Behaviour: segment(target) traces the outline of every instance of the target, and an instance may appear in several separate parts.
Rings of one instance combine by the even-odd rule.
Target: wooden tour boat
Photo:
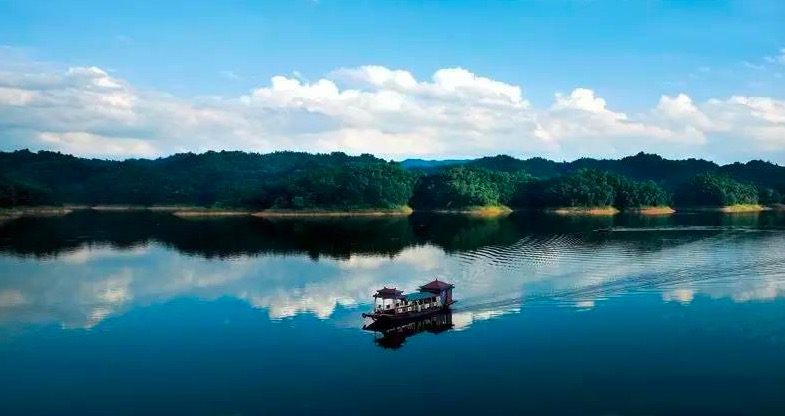
[[[437,279],[431,282],[419,287],[419,291],[407,294],[403,294],[400,290],[385,287],[378,290],[374,296],[373,313],[363,313],[363,317],[371,318],[375,321],[395,321],[417,319],[448,310],[455,301],[451,298],[454,285]]]

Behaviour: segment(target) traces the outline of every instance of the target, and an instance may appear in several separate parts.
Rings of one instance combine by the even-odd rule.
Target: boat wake
[[[780,290],[785,294],[785,251],[778,248],[785,246],[785,233],[768,233],[750,238],[749,233],[758,230],[734,228],[717,234],[690,233],[685,238],[644,240],[620,240],[592,241],[588,235],[564,235],[545,238],[526,238],[509,247],[489,247],[458,255],[457,261],[462,267],[461,278],[455,281],[469,295],[462,298],[455,311],[474,312],[542,306],[593,306],[594,302],[618,296],[640,293],[664,292],[685,287],[692,292],[700,290],[715,296],[729,296],[735,299],[746,299],[751,291],[758,290],[757,296],[776,296]],[[700,227],[699,230],[718,231],[718,227]]]

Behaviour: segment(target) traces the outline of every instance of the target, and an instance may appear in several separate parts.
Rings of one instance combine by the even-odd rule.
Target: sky
[[[581,157],[620,157],[643,151],[674,158],[700,157],[724,163],[760,159],[785,164],[785,2],[781,0],[456,0],[449,1],[273,0],[178,1],[0,0],[0,150],[52,150],[81,156],[119,159],[218,150],[372,153],[385,158],[463,158],[499,154],[569,160]]]

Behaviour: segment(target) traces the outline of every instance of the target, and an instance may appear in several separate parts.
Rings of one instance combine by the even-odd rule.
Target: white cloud
[[[611,136],[650,138],[658,140],[667,140],[677,135],[673,132],[657,125],[631,120],[626,113],[609,110],[604,99],[596,96],[594,91],[586,88],[576,88],[567,97],[558,92],[555,97],[555,102],[547,113],[539,118],[546,120],[545,129],[549,136],[565,141],[585,138]]]
[[[13,106],[26,106],[39,97],[39,95],[36,91],[32,91],[16,88],[0,87],[0,105]]]
[[[238,81],[242,79],[238,74],[233,71],[229,70],[224,70],[220,72],[220,74],[223,78],[234,81]]]
[[[757,71],[761,71],[766,69],[764,65],[754,64],[750,62],[746,61],[745,61],[741,64],[746,68],[752,69]]]
[[[702,129],[706,129],[710,127],[710,122],[706,116],[699,110],[690,97],[684,94],[680,94],[676,97],[662,96],[658,105],[655,110],[664,120],[668,120],[698,127]]]
[[[558,110],[567,109],[572,109],[584,111],[594,114],[601,114],[613,120],[626,120],[627,116],[623,113],[615,113],[606,109],[606,103],[604,99],[595,96],[594,91],[584,88],[577,88],[568,97],[564,97],[561,93],[556,93],[556,101],[553,108]]]
[[[68,153],[90,156],[125,156],[129,155],[146,156],[155,156],[158,152],[152,144],[144,140],[125,138],[106,137],[86,132],[68,132],[62,133],[42,132],[38,134],[38,138],[41,142]]]
[[[552,105],[536,107],[526,99],[520,86],[478,75],[460,67],[436,70],[429,79],[419,80],[409,71],[376,66],[340,69],[311,82],[298,75],[272,77],[271,82],[239,97],[178,98],[161,92],[140,89],[98,67],[77,67],[60,70],[35,62],[16,61],[0,63],[0,129],[5,135],[6,151],[23,145],[35,149],[52,149],[80,155],[116,157],[165,155],[176,152],[235,149],[265,152],[279,150],[368,152],[391,158],[463,156],[503,153],[564,158],[587,156],[621,156],[642,150],[662,153],[667,156],[724,155],[729,160],[747,157],[764,157],[777,160],[764,152],[785,152],[785,102],[774,98],[738,96],[695,102],[687,95],[663,96],[654,108],[634,114],[617,109],[590,88],[576,88],[567,94],[556,94]],[[728,148],[730,139],[745,145]]]
[[[729,101],[730,103],[745,106],[750,110],[750,115],[763,120],[769,123],[778,124],[785,124],[785,101],[779,101],[764,97],[732,97]]]
[[[773,64],[777,63],[785,65],[785,48],[781,48],[778,55],[774,56],[768,56],[764,58],[765,62]]]
[[[342,69],[335,72],[336,76],[367,83],[373,86],[397,90],[410,90],[416,87],[418,83],[410,72],[401,70],[391,70],[382,66],[368,65],[353,69]]]

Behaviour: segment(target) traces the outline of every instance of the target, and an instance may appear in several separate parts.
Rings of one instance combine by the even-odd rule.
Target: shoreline
[[[737,205],[722,206],[710,207],[711,206],[703,207],[687,207],[677,210],[680,212],[716,212],[733,214],[734,213],[755,213],[772,210],[772,208],[757,204],[739,204]]]
[[[163,212],[171,212],[172,215],[182,218],[212,217],[248,216],[252,215],[252,212],[248,211],[219,210],[212,211],[208,210],[180,210],[176,211],[170,210],[165,210],[152,210],[150,211]]]
[[[42,206],[38,207],[21,207],[4,209],[0,209],[0,218],[7,219],[13,219],[25,216],[55,216],[66,215],[74,211],[74,209],[70,207],[46,206]]]
[[[106,212],[115,212],[138,211],[147,210],[147,208],[143,206],[123,205],[97,205],[95,206],[90,206],[86,209],[97,211]]]
[[[544,212],[557,215],[568,216],[574,215],[595,216],[612,216],[621,212],[613,207],[564,207],[560,208],[543,209]]]
[[[144,206],[140,205],[96,205],[92,206],[80,206],[80,209],[85,209],[104,212],[117,212],[140,211],[167,212],[190,211],[200,211],[215,210],[212,208],[193,206],[161,205]]]
[[[488,206],[486,207],[471,207],[463,209],[451,210],[442,210],[438,209],[434,210],[430,210],[414,211],[420,213],[429,213],[453,215],[462,215],[478,217],[495,217],[509,215],[515,211],[506,206]]]
[[[770,206],[755,204],[744,204],[716,207],[711,206],[674,208],[668,206],[635,208],[620,210],[614,207],[568,207],[537,209],[512,209],[506,206],[469,207],[462,209],[446,209],[414,210],[408,206],[396,209],[373,209],[339,210],[315,209],[305,210],[271,209],[259,211],[252,210],[169,205],[149,206],[127,205],[67,205],[60,206],[20,207],[0,209],[0,220],[5,221],[25,216],[51,216],[66,215],[75,211],[118,212],[134,212],[145,211],[171,214],[181,218],[250,216],[264,218],[329,217],[363,217],[408,216],[414,213],[426,213],[445,215],[460,215],[489,218],[498,217],[520,212],[537,212],[565,216],[612,216],[618,214],[627,214],[649,216],[660,216],[678,213],[703,212],[716,212],[730,214],[770,211],[785,212],[785,204],[777,204]]]
[[[621,212],[625,213],[634,214],[646,216],[651,216],[670,215],[676,213],[677,211],[669,206],[663,206],[659,207],[645,207],[628,209]]]
[[[0,223],[2,223],[8,221],[14,220],[21,217],[22,215],[21,211],[16,210],[12,209],[0,209]]]
[[[337,211],[326,210],[266,210],[250,213],[253,217],[270,218],[297,217],[370,217],[397,216],[410,216],[414,211],[409,207],[395,209],[372,209],[350,210],[335,210]]]
[[[772,209],[761,205],[756,204],[754,205],[743,205],[725,206],[720,209],[721,212],[726,213],[743,213],[760,212]]]

